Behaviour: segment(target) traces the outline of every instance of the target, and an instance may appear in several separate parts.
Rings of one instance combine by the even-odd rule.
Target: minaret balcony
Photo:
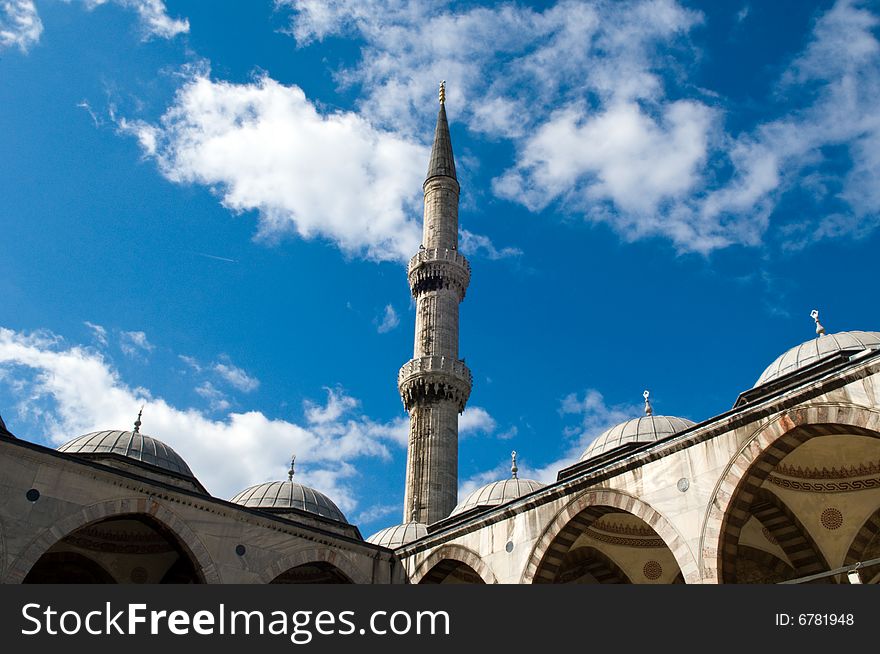
[[[417,296],[421,292],[443,288],[453,288],[459,292],[459,300],[463,299],[470,279],[470,266],[466,258],[456,250],[445,248],[432,248],[419,251],[410,261],[407,268],[408,277],[413,296]]]
[[[453,357],[443,356],[429,356],[412,359],[402,366],[398,375],[398,386],[404,406],[408,411],[421,401],[451,400],[457,404],[459,412],[463,411],[472,387],[472,373],[463,361]]]

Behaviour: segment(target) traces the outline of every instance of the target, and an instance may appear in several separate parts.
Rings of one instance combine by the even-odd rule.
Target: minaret
[[[458,358],[459,308],[470,279],[470,267],[466,259],[457,251],[459,190],[445,108],[445,82],[441,82],[439,96],[440,106],[427,176],[424,185],[424,218],[422,246],[408,264],[408,279],[416,305],[414,357],[401,368],[398,377],[398,386],[404,406],[410,414],[410,425],[403,520],[430,524],[448,516],[457,503],[458,477],[458,414],[463,411],[471,390],[472,376],[465,363]]]

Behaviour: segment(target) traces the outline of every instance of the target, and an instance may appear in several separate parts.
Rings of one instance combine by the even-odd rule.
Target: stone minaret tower
[[[445,83],[440,83],[440,106],[427,176],[424,185],[424,218],[422,246],[408,264],[408,279],[416,304],[414,357],[401,368],[398,377],[398,386],[405,408],[410,414],[410,425],[403,520],[430,524],[448,516],[457,503],[458,471],[458,414],[463,411],[471,390],[472,376],[465,363],[458,358],[459,308],[470,279],[470,268],[466,259],[457,251],[459,190],[445,108]]]

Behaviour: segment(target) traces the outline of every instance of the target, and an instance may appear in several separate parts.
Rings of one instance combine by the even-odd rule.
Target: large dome
[[[592,442],[581,456],[579,461],[585,461],[616,449],[623,445],[655,442],[694,426],[694,422],[686,419],[672,416],[652,415],[638,417],[612,427],[601,434]]]
[[[391,549],[410,543],[428,534],[426,524],[414,522],[410,522],[399,525],[395,525],[381,530],[368,538],[366,542]]]
[[[70,454],[87,455],[116,454],[188,477],[195,477],[184,460],[170,447],[159,440],[137,432],[112,430],[89,433],[79,437],[59,447],[58,451]]]
[[[544,485],[536,481],[527,479],[512,478],[490,483],[473,491],[453,509],[450,516],[458,515],[475,507],[483,507],[496,506],[518,498],[526,494],[544,487]]]
[[[780,356],[767,367],[753,386],[756,387],[789,373],[804,367],[827,355],[844,350],[863,350],[880,348],[880,332],[849,331],[820,336],[790,349]]]
[[[230,501],[243,506],[277,511],[291,508],[309,512],[327,518],[348,524],[344,515],[338,507],[324,494],[304,485],[289,480],[268,482],[249,487],[233,497]]]

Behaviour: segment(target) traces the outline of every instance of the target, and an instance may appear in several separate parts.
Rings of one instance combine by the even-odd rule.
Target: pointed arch
[[[855,434],[880,439],[880,411],[859,404],[813,404],[783,412],[759,427],[730,461],[725,472],[721,477],[709,502],[701,536],[701,575],[704,583],[717,583],[723,579],[724,569],[735,570],[739,535],[750,514],[749,509],[762,484],[779,462],[799,446],[812,438],[837,434]]]
[[[222,583],[217,568],[205,546],[183,519],[153,497],[133,497],[106,501],[87,506],[58,521],[51,527],[45,529],[32,540],[11,566],[4,579],[4,583],[21,583],[34,565],[53,545],[68,535],[85,526],[111,518],[144,515],[156,522],[173,536],[185,553],[189,556],[205,583]]]
[[[580,533],[605,513],[623,511],[640,518],[654,529],[670,550],[677,563],[686,583],[699,583],[699,570],[696,560],[683,538],[669,521],[649,504],[627,493],[610,489],[591,489],[577,496],[561,509],[547,526],[535,545],[521,577],[521,583],[538,583],[551,581],[563,557],[571,547]]]
[[[262,571],[260,578],[263,583],[270,583],[277,578],[292,569],[300,566],[312,564],[329,564],[338,570],[354,584],[368,584],[372,582],[370,574],[359,568],[348,554],[342,551],[328,547],[307,547],[298,550],[288,555],[278,559]]]
[[[477,553],[466,547],[456,544],[446,544],[434,551],[419,565],[411,576],[411,583],[420,583],[434,568],[445,560],[461,563],[472,569],[485,584],[498,584],[497,580],[493,572]]]

